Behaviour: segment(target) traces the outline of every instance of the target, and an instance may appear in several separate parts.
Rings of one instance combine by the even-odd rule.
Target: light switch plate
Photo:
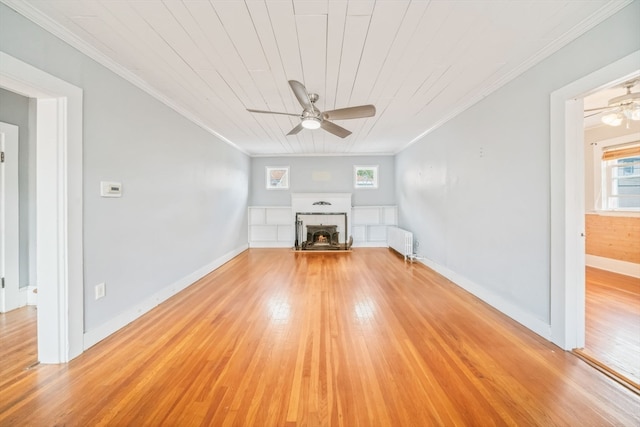
[[[122,184],[117,182],[111,182],[101,181],[100,185],[101,197],[122,197]]]

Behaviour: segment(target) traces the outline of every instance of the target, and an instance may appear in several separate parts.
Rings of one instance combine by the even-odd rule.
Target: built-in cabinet
[[[397,206],[367,206],[365,207],[352,207],[352,229],[351,233],[354,240],[354,246],[368,247],[382,247],[386,246],[387,240],[387,226],[397,226]]]
[[[275,207],[257,206],[255,207],[249,207],[248,215],[249,225],[248,233],[249,239],[249,246],[258,248],[263,247],[293,247],[294,226],[292,216],[292,212],[290,207]]]
[[[249,247],[259,248],[274,247],[293,247],[294,241],[294,230],[295,213],[290,206],[251,206],[248,212],[248,225]],[[382,247],[386,246],[388,226],[397,226],[397,206],[364,206],[351,208],[351,227],[348,233],[354,237],[353,247]]]

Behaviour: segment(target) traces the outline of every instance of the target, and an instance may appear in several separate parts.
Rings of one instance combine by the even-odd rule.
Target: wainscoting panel
[[[619,271],[613,268],[617,265],[631,266],[632,271],[635,264],[640,270],[640,217],[633,216],[586,214],[585,219],[587,265],[598,268],[605,269],[621,274],[629,275],[628,271]],[[596,265],[591,265],[589,260],[595,260],[604,261],[609,260],[612,262],[600,262]]]

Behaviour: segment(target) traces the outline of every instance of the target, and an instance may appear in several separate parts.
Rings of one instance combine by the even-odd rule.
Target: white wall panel
[[[292,224],[291,209],[287,208],[272,208],[266,210],[266,223],[271,224],[276,224],[280,225],[285,224]]]
[[[380,226],[372,226],[368,227],[368,241],[373,242],[387,242],[387,225],[382,225]]]

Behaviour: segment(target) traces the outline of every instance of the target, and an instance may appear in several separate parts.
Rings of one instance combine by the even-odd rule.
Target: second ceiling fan
[[[300,117],[301,121],[298,125],[291,130],[287,135],[294,135],[298,133],[303,129],[316,129],[321,128],[343,139],[352,133],[350,131],[330,121],[335,120],[353,119],[371,117],[375,115],[376,110],[374,105],[364,105],[331,110],[322,112],[315,106],[315,102],[320,98],[316,93],[309,93],[303,84],[295,80],[289,80],[289,84],[299,102],[304,109],[301,114],[267,111],[263,110],[247,109],[247,111],[255,113],[278,114]]]

